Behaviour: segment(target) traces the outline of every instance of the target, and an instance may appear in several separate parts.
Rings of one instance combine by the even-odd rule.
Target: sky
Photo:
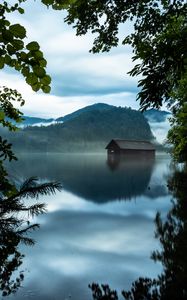
[[[120,46],[107,53],[95,54],[89,53],[93,40],[93,35],[89,34],[82,37],[77,37],[75,31],[72,27],[65,24],[64,20],[65,12],[49,9],[38,1],[31,0],[26,2],[23,6],[25,9],[25,14],[21,15],[16,13],[9,14],[8,18],[13,23],[19,23],[25,27],[27,31],[27,38],[25,42],[28,43],[33,40],[38,41],[45,56],[48,62],[47,71],[52,76],[52,89],[50,94],[45,94],[41,92],[33,92],[31,88],[26,84],[22,75],[12,69],[8,68],[1,70],[0,75],[0,83],[9,87],[15,88],[22,93],[23,97],[26,101],[25,105],[21,109],[25,115],[34,116],[39,116],[45,118],[56,118],[65,115],[85,106],[100,102],[120,106],[126,106],[138,109],[140,105],[136,102],[137,86],[137,78],[130,77],[127,73],[133,66],[131,59],[132,55],[132,49],[128,46]],[[121,31],[127,33],[130,31],[130,24],[125,24]]]

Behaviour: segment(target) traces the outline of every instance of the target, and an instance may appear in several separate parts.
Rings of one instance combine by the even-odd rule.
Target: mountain
[[[23,116],[23,121],[21,123],[17,124],[17,123],[13,121],[8,118],[6,119],[10,121],[18,127],[19,127],[23,128],[21,127],[32,126],[48,125],[52,124],[51,123],[55,121],[55,119],[51,118],[50,119],[46,119],[38,117]]]
[[[141,112],[127,108],[117,107],[104,104],[97,104],[85,108],[74,113],[61,123],[54,124],[46,127],[43,126],[39,127],[27,127],[9,136],[16,149],[23,152],[29,151],[40,152],[87,152],[104,151],[106,144],[113,138],[135,140],[148,140],[146,141],[154,140],[154,138],[149,125],[147,121]]]
[[[25,126],[29,126],[33,125],[47,123],[45,124],[53,122],[54,120],[53,118],[47,119],[37,117],[33,117],[26,116],[22,117],[24,118],[24,121],[21,123]]]
[[[102,111],[110,109],[113,106],[102,103],[98,103],[93,105],[87,106],[72,113],[66,115],[62,117],[56,118],[58,119],[51,118],[47,119],[38,117],[25,116],[24,114],[23,119],[23,120],[20,124],[16,124],[18,127],[35,126],[40,126],[45,125],[43,126],[51,125],[51,123],[64,122],[72,119],[80,115],[84,112],[92,111],[96,109]],[[12,122],[15,124],[15,122],[14,121],[10,121]]]
[[[52,122],[63,122],[74,119],[75,118],[81,115],[82,113],[96,110],[99,111],[106,111],[111,109],[111,107],[116,107],[114,106],[103,103],[95,103],[97,104],[90,105],[80,109],[74,112],[58,118],[56,119],[52,118],[48,119],[37,117],[23,116],[24,119],[20,125],[18,123],[18,126],[23,127],[30,126],[51,125]],[[166,111],[162,111],[154,109],[151,109],[144,112],[143,113],[143,114],[148,121],[149,122],[164,122],[170,114],[170,113]]]
[[[109,110],[113,107],[116,107],[114,106],[102,103],[95,103],[97,104],[90,105],[76,111],[70,114],[63,116],[65,117],[60,117],[56,119],[57,122],[62,121],[64,122],[70,120],[79,116],[83,113],[85,113],[96,110],[101,112]]]
[[[167,112],[168,111],[164,111],[153,109],[149,109],[151,110],[148,110],[144,112],[143,113],[146,119],[150,122],[162,122],[166,121],[166,120],[170,115],[171,117],[171,113]]]

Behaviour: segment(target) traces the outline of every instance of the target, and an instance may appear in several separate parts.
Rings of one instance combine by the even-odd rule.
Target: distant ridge
[[[55,120],[53,118],[45,119],[46,118],[35,117],[23,116],[23,120],[24,119],[22,123],[22,124],[26,126],[29,125],[34,125],[38,123],[50,123]]]
[[[143,114],[141,112],[125,107],[118,107],[101,103],[98,103],[79,110],[62,118],[57,119],[58,123],[44,127],[44,126],[27,127],[15,134],[15,133],[11,136],[11,140],[15,148],[20,151],[47,152],[100,152],[104,150],[108,142],[116,136],[120,139],[134,140],[155,141],[155,139],[152,133],[149,125]]]
[[[117,108],[116,106],[103,103],[95,103],[97,104],[90,105],[80,109],[74,112],[61,117],[56,118],[48,118],[48,119],[37,117],[27,116],[23,116],[24,120],[20,125],[21,127],[30,126],[36,126],[44,124],[49,125],[53,122],[65,122],[69,120],[71,120],[79,116],[83,113],[96,110],[101,112],[110,110],[113,106],[113,108]],[[143,113],[144,117],[150,122],[161,122],[165,121],[167,117],[168,117],[172,114],[168,113],[170,112],[153,109],[151,109],[144,112]],[[124,108],[126,107],[121,107]]]
[[[11,121],[14,124],[16,124],[16,126],[20,127],[35,126],[45,124],[50,124],[56,120],[52,118],[47,119],[38,117],[36,117],[24,116],[26,115],[22,116],[23,120],[22,122],[17,124],[16,122],[11,120],[12,119],[7,118],[7,120]]]
[[[100,111],[106,111],[111,109],[111,107],[116,107],[114,106],[103,103],[95,103],[97,104],[90,105],[80,109],[74,112],[64,116],[65,117],[60,117],[56,119],[57,123],[58,121],[62,121],[64,122],[72,119],[76,117],[81,115],[83,113],[93,111],[95,110]]]
[[[164,111],[153,109],[149,109],[151,110],[148,110],[144,112],[143,113],[146,119],[150,122],[162,122],[166,121],[166,119],[172,114],[166,111]]]

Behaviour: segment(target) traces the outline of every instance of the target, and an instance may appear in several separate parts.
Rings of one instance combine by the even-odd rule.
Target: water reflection
[[[43,182],[47,178],[51,180],[59,180],[64,179],[65,188],[54,197],[46,197],[45,200],[48,204],[48,213],[38,217],[36,221],[43,225],[40,230],[34,233],[34,237],[38,242],[31,252],[29,248],[24,248],[25,258],[22,267],[30,272],[25,278],[23,288],[17,292],[16,299],[22,300],[29,298],[31,293],[36,300],[50,299],[67,299],[70,294],[72,299],[85,300],[92,298],[87,285],[94,280],[98,282],[107,282],[121,290],[129,287],[134,279],[141,275],[156,276],[161,270],[160,266],[154,264],[149,258],[151,250],[158,245],[153,236],[154,225],[153,220],[158,207],[165,214],[169,205],[169,195],[158,188],[165,185],[165,175],[169,161],[167,157],[157,159],[155,163],[150,162],[138,161],[139,167],[137,165],[137,160],[122,160],[115,169],[111,170],[105,156],[85,155],[48,155],[44,156],[38,155],[30,157],[25,156],[16,163],[16,176],[20,178],[38,174]],[[140,180],[144,170],[148,170],[146,177],[150,178],[146,181],[147,187],[136,201],[109,201],[101,202],[87,201],[82,197],[77,197],[77,193],[80,189],[80,184],[85,196],[84,183],[93,181],[93,186],[104,184],[105,189],[116,188],[119,180],[123,194],[127,193],[123,190],[128,186],[123,187],[123,176],[127,180],[131,177]],[[74,181],[73,185],[75,193],[70,192],[67,187],[72,177]],[[96,199],[91,184],[91,198]],[[100,173],[106,175],[106,179],[100,177]],[[136,191],[132,189],[131,195],[136,195]],[[76,177],[79,182],[78,186],[75,185]],[[119,196],[119,191],[114,191],[115,195]],[[150,169],[155,171],[151,176]],[[15,173],[11,163],[11,171]],[[112,179],[107,184],[108,177]],[[111,195],[106,190],[106,195]]]
[[[127,164],[127,162],[133,167],[135,166],[139,168],[143,168],[141,167],[144,166],[150,165],[150,166],[154,165],[155,159],[155,154],[153,153],[138,153],[139,152],[135,153],[118,154],[108,153],[107,156],[107,163],[110,169],[113,171],[117,170],[122,164]]]
[[[187,167],[185,164],[182,168],[176,167],[172,170],[172,174],[168,179],[168,186],[173,195],[172,207],[169,211],[166,218],[163,218],[160,213],[157,213],[155,221],[156,227],[156,237],[159,241],[161,245],[160,250],[153,251],[152,258],[154,261],[162,263],[163,268],[163,272],[157,277],[155,279],[142,277],[133,282],[131,290],[122,292],[123,297],[127,300],[137,299],[164,300],[187,300],[187,260],[186,256],[187,250],[187,184]],[[93,283],[95,284],[90,285],[93,295],[93,299],[98,300],[117,300],[118,298],[117,292],[110,289],[109,285],[100,285]]]
[[[168,186],[172,193],[175,200],[173,200],[173,205],[171,209],[168,213],[166,220],[162,220],[160,214],[157,214],[156,223],[156,236],[159,240],[162,246],[162,251],[155,251],[153,254],[153,259],[162,263],[164,271],[161,275],[158,280],[158,285],[160,294],[163,299],[183,300],[187,299],[187,259],[186,255],[187,251],[187,184],[187,164],[181,168],[175,167],[173,175],[168,180]]]
[[[154,156],[120,156],[110,159],[103,155],[37,155],[35,156],[21,157],[16,165],[17,177],[24,173],[26,177],[36,174],[42,178],[47,178],[50,180],[57,180],[62,182],[64,189],[80,197],[93,202],[99,203],[103,203],[118,200],[130,199],[139,196],[149,189],[149,183],[155,164]]]

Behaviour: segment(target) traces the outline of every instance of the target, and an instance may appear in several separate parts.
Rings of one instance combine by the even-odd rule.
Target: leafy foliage
[[[15,293],[20,286],[24,278],[23,271],[18,271],[24,257],[17,248],[21,242],[27,245],[34,245],[34,239],[27,237],[28,233],[40,227],[39,224],[31,224],[28,220],[18,215],[23,211],[28,213],[28,216],[34,216],[46,212],[45,205],[42,203],[36,203],[36,204],[27,206],[23,200],[24,198],[33,197],[37,198],[41,195],[52,194],[61,189],[61,185],[55,182],[51,182],[43,184],[38,183],[38,178],[30,178],[23,183],[11,196],[4,196],[1,193],[0,200],[0,289],[2,293],[2,296],[7,296],[13,293]]]
[[[173,117],[170,119],[172,126],[168,134],[168,141],[175,146],[172,149],[174,158],[179,161],[187,161],[187,93],[186,89],[187,83],[187,77],[186,77],[180,81],[180,85],[178,89],[174,92],[174,96],[177,100],[177,104],[173,107],[172,112],[173,110]]]
[[[51,6],[53,9],[58,10],[67,9],[69,6],[70,5],[76,2],[78,0],[42,0],[40,1],[48,7]]]
[[[9,120],[15,121],[13,122],[18,123],[22,121],[22,117],[21,119],[22,114],[19,110],[14,107],[12,102],[17,101],[15,102],[19,102],[21,106],[24,105],[24,101],[21,95],[16,90],[10,89],[6,87],[2,87],[1,89],[0,87],[0,124],[12,131],[14,131],[18,128]],[[6,141],[8,140],[3,140],[0,136],[0,158],[4,160],[8,158],[10,162],[12,159],[16,159],[16,158],[11,149],[11,144]]]
[[[89,287],[92,291],[92,296],[94,300],[118,300],[118,296],[116,291],[111,290],[109,286],[107,285],[102,284],[101,287],[97,284],[96,283],[92,283]]]
[[[4,127],[8,127],[9,129],[10,130],[15,131],[16,130],[16,126],[12,124],[13,123],[7,120],[10,119],[11,121],[15,121],[16,123],[20,123],[22,120],[22,112],[21,112],[13,106],[13,103],[14,101],[20,103],[21,106],[23,106],[25,102],[20,93],[19,93],[15,90],[14,90],[4,86],[0,88],[0,122]]]
[[[14,107],[12,102],[16,102],[20,103],[21,107],[24,103],[24,101],[21,95],[16,90],[10,89],[6,87],[1,87],[0,90],[0,123],[2,126],[7,128],[12,131],[14,131],[18,128],[10,121],[14,121],[16,123],[21,122],[22,118],[21,119],[22,114],[19,110]],[[7,178],[7,173],[4,168],[3,165],[3,161],[7,159],[10,161],[12,160],[16,160],[17,159],[13,152],[11,148],[12,145],[7,140],[0,137],[0,181],[1,179],[0,188],[0,192],[4,192],[6,194],[7,192],[10,193],[15,190],[15,187],[11,184]]]
[[[186,21],[187,7],[186,1],[167,1],[163,0],[157,1],[153,0],[143,1],[136,0],[136,1],[84,1],[75,1],[68,9],[68,15],[65,20],[69,24],[73,24],[76,29],[77,35],[82,35],[90,31],[97,36],[94,41],[92,52],[108,51],[119,44],[119,38],[118,34],[120,25],[130,20],[134,25],[134,31],[130,34],[125,36],[122,43],[132,45],[134,54],[133,60],[142,60],[133,69],[130,73],[133,77],[141,74],[143,78],[138,82],[141,89],[138,95],[142,109],[152,106],[157,108],[161,106],[164,100],[170,102],[171,92],[176,85],[178,85],[178,80],[182,78],[184,74],[186,63],[186,53],[187,25]]]
[[[0,69],[3,69],[6,65],[20,72],[24,77],[26,81],[32,88],[35,91],[42,89],[42,91],[48,93],[50,90],[51,77],[46,73],[46,67],[47,63],[40,48],[39,44],[35,41],[30,42],[27,44],[25,44],[26,33],[26,29],[22,25],[18,24],[12,24],[8,19],[8,14],[15,12],[22,14],[24,13],[24,9],[21,7],[21,3],[26,1],[24,0],[20,0],[13,5],[8,4],[5,0],[0,5],[0,30],[1,34],[0,39]]]
[[[54,194],[57,190],[60,191],[62,187],[60,183],[54,182],[47,182],[38,184],[38,178],[34,177],[32,177],[23,182],[23,183],[12,195],[7,197],[2,197],[1,195],[1,200],[0,204],[1,212],[2,214],[14,212],[27,211],[31,215],[37,215],[45,211],[45,205],[43,204],[37,204],[33,206],[26,207],[24,202],[22,200],[26,198],[36,198],[36,199],[40,196],[45,195]]]

